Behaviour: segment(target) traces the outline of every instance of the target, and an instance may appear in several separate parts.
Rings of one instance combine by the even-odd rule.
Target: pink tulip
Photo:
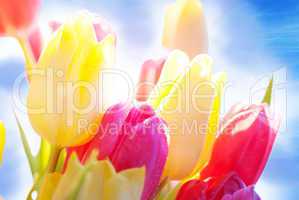
[[[142,66],[140,75],[139,82],[137,86],[138,87],[137,91],[136,98],[138,101],[146,101],[149,95],[153,89],[157,82],[160,76],[160,74],[166,59],[165,58],[161,58],[156,60],[150,59],[145,61]]]
[[[265,103],[260,105],[240,106],[241,105],[234,106],[228,114],[224,118],[222,129],[220,136],[217,138],[213,148],[212,156],[207,166],[203,170],[200,175],[202,180],[211,177],[216,177],[221,176],[230,172],[235,171],[247,185],[255,184],[259,178],[265,166],[272,148],[278,129],[278,124],[273,115],[270,114],[268,106]]]
[[[203,180],[192,180],[185,183],[180,189],[177,195],[176,199],[179,200],[238,200],[260,200],[259,196],[255,192],[253,186],[247,187],[243,181],[238,177],[236,173],[232,172],[226,175],[218,177],[209,177],[209,179]],[[239,198],[242,197],[242,199]]]
[[[99,155],[98,159],[103,159],[109,157],[114,166],[117,171],[121,171],[126,169],[145,166],[146,170],[146,174],[144,188],[141,199],[146,200],[152,198],[159,184],[163,169],[165,164],[168,151],[167,141],[165,133],[166,123],[158,117],[156,115],[153,109],[147,105],[142,105],[139,107],[133,107],[127,104],[117,104],[107,110],[102,120],[101,125],[96,136],[87,144],[82,146],[68,149],[68,158],[71,152],[76,152],[80,160],[84,163],[93,150],[99,150]]]
[[[112,35],[116,36],[111,26],[108,22],[103,19],[99,17],[97,17],[93,23],[94,28],[95,30],[96,36],[98,41],[100,41],[105,38],[108,34],[112,34]],[[57,21],[52,21],[48,23],[50,27],[53,32],[57,30],[61,25],[61,23]]]
[[[22,31],[28,28],[32,23],[39,7],[40,1],[38,0],[0,0],[0,35],[14,35],[16,31]]]

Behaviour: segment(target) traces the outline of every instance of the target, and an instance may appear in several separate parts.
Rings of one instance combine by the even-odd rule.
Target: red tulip
[[[40,2],[39,0],[0,0],[0,35],[14,35],[16,31],[22,31],[28,28],[32,23],[37,12]]]
[[[138,101],[146,101],[149,95],[153,89],[157,82],[160,76],[160,74],[166,59],[165,58],[161,58],[156,60],[150,59],[145,61],[142,66],[140,75],[139,82],[137,86],[138,87],[137,91],[136,98]]]
[[[234,106],[228,114],[224,118],[222,129],[220,136],[217,138],[213,148],[212,156],[208,164],[201,173],[201,180],[205,179],[209,177],[216,177],[221,176],[230,172],[235,171],[247,185],[255,184],[259,178],[264,168],[270,154],[278,129],[278,124],[273,115],[269,112],[269,108],[265,103],[260,105],[240,106],[241,105]]]
[[[247,187],[245,184],[236,173],[231,172],[229,174],[215,178],[215,177],[207,179],[203,181],[198,179],[189,181],[183,185],[180,189],[176,198],[178,200],[241,200],[239,197],[243,197],[242,200],[259,200],[260,199],[256,193],[255,194],[253,186]]]
[[[101,125],[96,136],[87,144],[82,146],[68,149],[68,158],[71,152],[76,152],[80,160],[84,163],[93,150],[99,150],[99,155],[98,159],[104,159],[108,156],[117,171],[121,171],[126,169],[145,166],[146,172],[145,183],[142,198],[144,200],[150,199],[155,192],[159,184],[163,169],[165,164],[168,151],[167,142],[165,131],[166,126],[163,120],[156,116],[154,111],[149,105],[143,105],[139,107],[132,107],[126,104],[117,104],[107,110],[102,120]]]

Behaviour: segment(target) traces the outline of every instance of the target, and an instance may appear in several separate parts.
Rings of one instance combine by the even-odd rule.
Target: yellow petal
[[[60,178],[58,183],[55,184],[56,188],[51,188],[53,181],[43,187],[49,190],[41,190],[43,196],[47,195],[54,200],[66,200],[74,198],[78,200],[105,200],[109,199],[120,200],[139,200],[143,189],[145,174],[144,168],[129,169],[118,173],[115,171],[111,163],[107,160],[97,161],[97,154],[93,154],[86,163],[85,165],[81,165],[75,155],[72,156],[65,172]],[[52,194],[48,193],[52,190]]]
[[[2,162],[2,158],[4,149],[5,141],[5,128],[2,122],[0,120],[0,163]]]
[[[140,200],[142,191],[143,189],[144,182],[145,172],[144,168],[137,168],[133,169],[130,169],[122,172],[114,176],[109,180],[107,182],[104,187],[104,195],[102,199],[104,200],[108,199],[119,200]]]
[[[45,175],[44,179],[41,186],[38,197],[38,200],[52,200],[52,196],[57,186],[62,175],[58,173],[51,173],[53,174],[49,174]]]
[[[113,64],[114,60],[115,39],[111,34],[99,43],[97,42],[91,16],[85,13],[83,13],[61,26],[47,45],[40,58],[37,68],[38,72],[31,76],[27,105],[28,109],[29,118],[35,131],[52,144],[59,146],[70,146],[79,145],[88,141],[94,134],[97,128],[102,115],[99,111],[103,103],[99,96],[101,95],[99,84],[102,78],[100,74],[103,66]]]
[[[187,55],[183,52],[178,50],[175,50],[170,53],[164,65],[159,79],[157,83],[149,97],[148,101],[150,105],[152,105],[154,109],[157,109],[163,100],[169,93],[171,90],[176,84],[184,75],[185,74],[189,64],[189,59]]]
[[[216,96],[214,100],[212,110],[209,119],[208,129],[203,149],[201,153],[197,164],[191,175],[191,176],[196,174],[196,176],[208,161],[209,161],[212,150],[217,134],[220,116],[221,106],[221,102],[224,85],[226,81],[226,74],[224,73],[220,73],[214,76],[212,81],[215,85],[216,92]]]
[[[204,54],[193,59],[191,63],[191,66],[185,76],[178,82],[177,86],[173,88],[169,95],[162,103],[160,114],[167,123],[169,128],[170,144],[168,157],[164,173],[164,175],[172,179],[183,179],[190,175],[193,169],[195,168],[201,152],[203,148],[207,130],[209,117],[212,107],[212,103],[215,96],[215,90],[211,81],[211,68],[212,62],[210,58]]]
[[[197,0],[177,0],[175,4],[170,5],[166,11],[164,21],[164,28],[162,42],[166,48],[183,50],[185,52],[192,58],[197,55],[201,53],[207,53],[208,47],[208,40],[206,27],[205,20],[203,12],[201,3]]]
[[[80,163],[77,158],[73,153],[69,161],[68,166],[65,172],[61,178],[60,178],[59,182],[56,187],[52,197],[52,200],[67,200],[73,196],[71,195],[74,195],[78,189],[81,179],[84,175],[84,168]]]

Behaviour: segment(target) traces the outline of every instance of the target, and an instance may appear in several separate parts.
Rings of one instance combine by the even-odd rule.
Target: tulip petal
[[[83,166],[81,165],[74,154],[70,157],[70,162],[64,174],[57,177],[50,177],[51,179],[45,181],[39,195],[46,198],[44,199],[63,200],[71,199],[86,200],[84,199],[93,200],[104,200],[108,199],[125,200],[138,200],[140,199],[144,183],[144,179],[145,175],[144,168],[135,168],[117,173],[110,162],[106,160],[102,161],[96,161],[97,154],[93,153]]]
[[[170,53],[165,63],[161,72],[161,74],[156,86],[150,95],[148,99],[148,103],[155,109],[157,109],[160,105],[163,99],[168,95],[171,90],[176,84],[176,82],[182,78],[186,72],[186,68],[187,68],[189,63],[189,59],[187,55],[183,52],[182,51],[174,50],[174,51]]]
[[[221,101],[221,100],[224,84],[226,81],[226,74],[224,73],[220,73],[213,77],[213,82],[215,83],[216,95],[215,99],[214,100],[213,105],[209,119],[208,131],[206,136],[205,143],[196,167],[191,175],[199,173],[200,171],[209,160],[211,155],[215,139],[218,132],[218,126],[220,117]]]
[[[46,174],[40,188],[38,198],[36,199],[41,200],[52,200],[52,196],[59,182],[62,175],[58,173],[53,173],[51,174]]]
[[[42,50],[42,35],[40,29],[36,27],[36,28],[31,31],[28,37],[29,42],[31,49],[32,52],[36,62],[37,62],[40,56],[40,54]]]
[[[161,58],[157,60],[150,59],[145,61],[142,66],[139,79],[139,82],[137,86],[138,87],[137,91],[136,98],[138,101],[146,101],[148,98],[154,87],[159,79],[161,72],[165,62],[165,58]]]
[[[211,59],[204,54],[193,59],[191,66],[185,75],[172,90],[169,96],[162,101],[160,108],[160,115],[166,122],[170,130],[170,140],[169,153],[165,170],[164,175],[176,180],[187,178],[195,168],[203,148],[208,128],[209,116],[211,112],[213,100],[215,97],[215,88],[211,81]]]
[[[104,115],[100,126],[96,135],[90,143],[87,149],[85,146],[85,155],[86,155],[83,160],[84,160],[88,159],[88,155],[95,149],[100,149],[99,155],[98,159],[103,159],[111,155],[115,148],[119,139],[122,126],[123,125],[131,107],[128,104],[124,103],[120,103],[111,107],[106,111]]]
[[[42,53],[36,68],[39,73],[32,75],[27,103],[29,118],[33,127],[41,136],[52,144],[63,147],[68,146],[77,146],[85,143],[95,134],[102,117],[101,111],[105,101],[98,105],[96,103],[100,95],[101,70],[106,65],[112,65],[114,58],[115,37],[109,35],[100,42],[97,42],[95,33],[92,22],[93,18],[86,13],[82,13],[59,28]]]
[[[167,141],[165,133],[165,125],[163,121],[158,117],[152,116],[153,114],[149,107],[145,106],[145,107],[138,110],[131,110],[127,118],[128,125],[125,129],[125,134],[123,134],[116,148],[110,158],[117,171],[128,169],[134,167],[138,167],[145,166],[146,170],[145,186],[142,195],[142,199],[145,200],[151,198],[159,184],[163,169],[166,161],[167,153]],[[137,123],[136,127],[134,125]]]
[[[22,0],[24,1],[14,0],[7,1],[5,0],[1,0],[0,3],[0,14],[1,12],[0,19],[0,35],[6,34],[11,35],[11,34],[15,35],[17,30],[21,32],[29,28],[29,27],[32,23],[33,22],[40,4],[40,0]]]
[[[258,106],[258,105],[242,108],[240,112],[234,115],[229,113],[231,118],[225,118],[227,121],[224,126],[221,135],[217,138],[213,148],[213,152],[209,163],[205,169],[201,173],[201,178],[204,179],[213,176],[220,176],[229,172],[230,171],[235,171],[247,185],[255,184],[262,172],[264,168],[272,148],[277,132],[276,125],[272,125],[277,122],[274,117],[269,114],[268,107],[264,104],[263,104]]]
[[[197,55],[201,53],[207,53],[208,47],[207,31],[203,12],[201,3],[197,0],[177,0],[174,4],[170,5],[166,11],[164,22],[164,26],[162,42],[164,47],[171,49],[179,49],[185,52],[192,58]]]
[[[3,124],[0,120],[0,164],[2,161],[3,154],[5,142],[5,129]]]
[[[258,195],[254,190],[254,187],[252,186],[245,188],[235,192],[235,193],[231,195],[232,194],[228,194],[224,196],[221,200],[261,200],[261,199]]]

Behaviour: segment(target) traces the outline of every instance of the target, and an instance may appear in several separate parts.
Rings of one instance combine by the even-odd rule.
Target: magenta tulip
[[[156,115],[153,109],[147,105],[142,105],[139,107],[133,107],[127,104],[117,104],[108,109],[103,117],[101,124],[97,134],[89,143],[82,146],[68,149],[68,158],[71,152],[76,152],[80,160],[84,163],[93,150],[99,150],[99,155],[98,159],[103,159],[109,157],[114,166],[117,171],[121,171],[126,169],[145,166],[146,170],[146,173],[144,189],[142,195],[142,200],[146,200],[152,198],[160,182],[164,166],[166,162],[168,151],[167,141],[165,132],[166,130],[166,125],[164,121],[158,117]]]

